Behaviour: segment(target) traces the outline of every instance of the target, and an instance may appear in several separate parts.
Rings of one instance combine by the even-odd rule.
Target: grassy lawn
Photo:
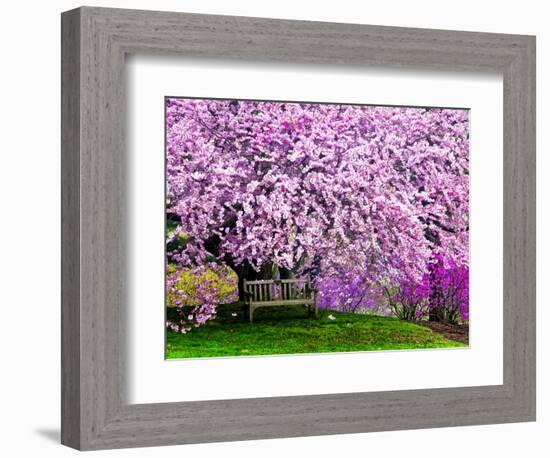
[[[184,335],[167,330],[166,359],[235,356],[335,352],[462,347],[467,345],[456,341],[449,340],[425,327],[409,322],[404,322],[392,317],[387,317],[320,311],[320,319],[308,318],[304,307],[287,308],[277,307],[256,310],[253,324],[244,321],[242,308],[238,306],[225,306],[220,309],[218,318]],[[337,319],[333,320],[328,318],[330,313]],[[231,313],[238,313],[235,318]]]

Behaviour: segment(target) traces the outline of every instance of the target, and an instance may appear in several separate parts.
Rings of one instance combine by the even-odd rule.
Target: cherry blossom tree
[[[467,110],[249,101],[168,98],[166,102],[167,180],[167,217],[176,227],[172,238],[184,233],[186,242],[182,247],[168,251],[168,260],[182,266],[195,266],[210,262],[225,263],[238,273],[241,298],[243,278],[268,278],[285,275],[310,275],[317,281],[332,284],[330,279],[345,278],[350,285],[362,280],[368,290],[376,282],[408,278],[420,281],[430,260],[440,253],[460,265],[468,265],[469,154],[469,116]]]

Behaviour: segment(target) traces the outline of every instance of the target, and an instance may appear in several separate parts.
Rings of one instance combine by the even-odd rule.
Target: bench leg
[[[318,319],[318,308],[316,303],[312,304],[308,304],[307,309],[308,307],[308,316],[309,318],[312,314],[312,311],[316,319],[317,317]]]
[[[316,320],[318,317],[318,311],[317,296],[317,292],[315,289],[313,298],[314,298],[313,304],[314,308],[315,316]]]
[[[249,311],[249,322],[252,323],[253,321],[253,317],[254,309],[251,304]]]
[[[244,302],[242,311],[243,313],[243,320],[246,322],[248,320],[249,312],[249,304],[246,302]]]

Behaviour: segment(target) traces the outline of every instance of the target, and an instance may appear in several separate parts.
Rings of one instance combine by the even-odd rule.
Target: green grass
[[[256,310],[253,324],[244,321],[242,308],[237,305],[221,307],[218,318],[184,335],[167,330],[166,359],[287,354],[410,349],[465,347],[465,344],[447,339],[423,326],[389,317],[321,311],[319,319],[312,317],[308,318],[304,307],[287,308],[277,307]],[[331,313],[336,319],[331,321],[328,317]],[[235,318],[231,313],[238,313]]]

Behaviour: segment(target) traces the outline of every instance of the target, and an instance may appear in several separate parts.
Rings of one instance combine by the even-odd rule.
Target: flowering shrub
[[[469,270],[468,266],[459,264],[452,259],[444,260],[443,256],[437,255],[434,263],[430,263],[427,274],[425,276],[423,283],[429,287],[429,294],[428,298],[431,317],[437,320],[455,323],[460,320],[467,321],[469,318]]]
[[[455,323],[469,320],[469,270],[467,266],[461,265],[450,259],[445,260],[441,255],[436,255],[434,260],[428,264],[427,271],[419,282],[409,278],[404,279],[395,287],[385,287],[388,301],[395,315],[406,320],[416,320],[428,317],[433,320]]]
[[[176,332],[186,333],[194,327],[197,327],[216,317],[218,304],[235,302],[238,298],[237,275],[228,267],[210,263],[193,268],[178,269],[172,265],[168,267],[166,286],[167,307],[177,310],[178,319],[174,321],[167,321],[167,326]]]
[[[335,277],[323,278],[319,280],[317,284],[318,294],[318,307],[343,312],[361,313],[366,312],[374,312],[380,314],[385,312],[383,303],[382,290],[378,285],[366,282],[364,277],[351,275],[345,278]]]
[[[430,311],[428,299],[430,291],[429,286],[422,281],[421,283],[409,278],[401,281],[398,285],[393,287],[389,286],[384,286],[387,296],[388,303],[395,315],[401,319],[406,320],[420,320],[426,318]]]

